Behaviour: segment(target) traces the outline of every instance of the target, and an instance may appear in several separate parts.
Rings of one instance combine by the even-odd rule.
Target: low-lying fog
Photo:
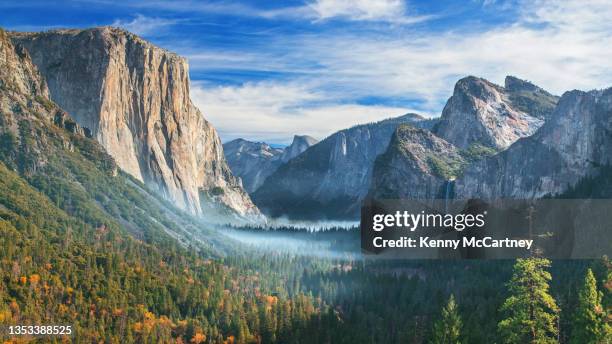
[[[352,260],[361,257],[360,240],[358,228],[358,222],[310,222],[276,221],[265,226],[247,227],[237,227],[225,226],[217,227],[219,233],[241,244],[262,250],[279,253],[285,253],[323,258],[343,259]]]

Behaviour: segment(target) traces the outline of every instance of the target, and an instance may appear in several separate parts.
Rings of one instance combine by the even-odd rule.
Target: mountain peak
[[[306,143],[309,145],[312,145],[319,141],[318,140],[308,135],[294,135],[293,141],[292,142],[290,146],[297,144]]]
[[[281,157],[281,161],[284,163],[294,158],[303,152],[311,146],[317,143],[319,141],[314,138],[310,136],[306,135],[294,135],[292,143],[287,147],[285,149]]]
[[[454,95],[458,95],[463,94],[484,100],[489,100],[494,101],[503,89],[502,87],[487,80],[486,79],[472,76],[468,76],[459,80],[456,84],[454,90]]]
[[[443,111],[440,122],[434,130],[439,136],[463,149],[467,148],[473,144],[480,144],[497,149],[505,149],[520,138],[532,135],[543,123],[545,119],[552,113],[557,99],[545,91],[534,85],[514,77],[506,77],[506,84],[511,87],[507,88],[495,84],[485,79],[472,76],[468,76],[459,80],[455,86],[453,95],[448,101]]]
[[[507,77],[506,75],[504,82],[504,86],[507,90],[511,91],[516,90],[525,90],[534,91],[541,88],[526,80],[518,78],[517,77],[508,75]]]

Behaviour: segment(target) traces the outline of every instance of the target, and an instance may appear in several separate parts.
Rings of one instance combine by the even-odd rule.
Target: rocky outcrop
[[[358,216],[361,201],[368,192],[374,163],[377,156],[385,152],[395,130],[400,124],[429,125],[429,121],[416,114],[409,114],[400,117],[369,124],[357,126],[336,132],[278,168],[253,195],[253,199],[263,212],[273,216],[286,216],[294,218],[354,218]]]
[[[252,193],[263,184],[264,180],[280,166],[283,150],[278,148],[274,148],[263,142],[253,142],[242,139],[237,139],[226,143],[223,145],[226,158],[233,173],[241,179],[244,187],[247,192]]]
[[[409,199],[418,200],[443,198],[445,186],[448,180],[454,179],[467,162],[456,147],[426,130],[406,125],[399,125],[385,153],[377,158],[374,166],[371,186],[369,195],[375,199]]]
[[[73,139],[82,143],[89,133],[86,129],[77,124],[69,115],[49,98],[49,91],[46,83],[24,47],[18,44],[14,44],[7,33],[0,28],[0,161],[25,176],[32,176],[42,171],[51,159],[57,159],[56,150],[58,146],[67,151],[74,152],[75,148]],[[100,159],[104,161],[103,170],[112,175],[116,175],[116,166],[112,158],[107,156]],[[95,144],[86,148],[101,149]],[[74,134],[70,136],[66,132]]]
[[[13,44],[7,32],[0,28],[0,67],[0,90],[2,90],[2,96],[7,97],[9,96],[22,97],[28,96],[36,98],[41,102],[48,101],[49,93],[48,87],[39,73],[36,66],[32,62],[26,49],[22,46]]]
[[[79,125],[86,127],[114,158],[122,169],[160,192],[178,206],[197,214],[208,215],[208,211],[218,208],[245,216],[256,215],[258,211],[240,185],[239,179],[233,176],[224,158],[222,145],[216,132],[190,100],[188,66],[184,58],[153,45],[128,32],[116,28],[105,27],[85,30],[58,30],[41,33],[11,33],[13,41],[25,47],[47,81],[51,98],[71,115]]]
[[[467,168],[463,177],[456,181],[456,197],[461,198],[476,197],[486,199],[511,198],[537,198],[542,196],[559,194],[586,176],[596,175],[601,166],[610,165],[612,158],[612,88],[601,91],[592,91],[588,92],[576,91],[566,92],[559,101],[557,107],[546,123],[531,137],[520,139],[506,150],[492,157],[483,160]]]
[[[283,153],[280,159],[283,163],[285,163],[294,158],[303,152],[311,146],[317,143],[318,141],[312,137],[307,135],[295,135],[291,144],[283,150]]]
[[[465,149],[476,143],[502,150],[508,147],[518,139],[532,135],[543,123],[553,110],[556,98],[534,85],[513,77],[506,77],[505,88],[494,84],[484,79],[470,76],[460,80],[456,83],[453,95],[448,101],[442,113],[440,123],[433,129],[436,134],[447,141],[461,148]]]
[[[284,148],[274,148],[263,142],[253,142],[242,139],[236,139],[226,143],[223,145],[226,158],[233,173],[241,179],[244,187],[247,192],[252,193],[260,187],[268,176],[272,174],[282,164],[299,155],[309,147],[317,142],[317,140],[307,135],[295,135],[291,145]]]
[[[507,76],[505,79],[504,88],[509,100],[513,107],[534,117],[544,120],[549,119],[553,112],[560,97],[551,94],[539,87],[527,81],[511,76]]]

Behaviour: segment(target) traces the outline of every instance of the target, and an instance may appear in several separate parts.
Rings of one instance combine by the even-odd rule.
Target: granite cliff
[[[502,151],[520,138],[530,136],[540,127],[553,111],[557,98],[531,83],[512,77],[507,77],[505,81],[505,88],[483,79],[470,76],[460,80],[456,83],[452,97],[448,101],[443,110],[440,121],[433,130],[438,136],[463,149],[467,148],[472,144],[476,143],[491,147]]]
[[[553,111],[558,99],[542,89],[526,81],[508,75],[503,88],[481,78],[467,77],[456,82],[454,93],[445,106],[439,123],[432,129],[434,133],[405,126],[399,127],[387,151],[376,160],[369,196],[379,199],[430,199],[451,197],[454,190],[451,180],[459,179],[457,183],[463,183],[462,177],[466,170],[471,171],[473,165],[478,167],[482,160],[492,156],[503,156],[507,154],[504,149],[512,150],[515,145],[531,135],[546,121],[553,121],[555,117]],[[480,172],[467,172],[471,176],[470,185],[461,190],[464,196],[472,190],[478,190],[483,177]],[[506,173],[492,166],[487,172],[490,177]],[[514,174],[520,174],[521,169],[517,168]],[[514,166],[519,166],[518,161],[513,161]],[[517,160],[526,158],[516,155]]]
[[[124,30],[108,27],[83,30],[57,30],[40,33],[11,33],[13,41],[27,50],[49,86],[50,98],[71,115],[80,126],[87,128],[115,160],[119,167],[147,185],[155,188],[179,207],[196,214],[216,216],[217,211],[245,216],[257,215],[258,211],[242,188],[239,179],[233,176],[225,160],[221,143],[215,130],[189,99],[189,78],[187,61],[178,55],[157,47]]]
[[[611,164],[612,156],[612,88],[604,90],[587,92],[575,91],[567,92],[561,97],[555,110],[548,121],[531,137],[520,139],[506,150],[496,155],[480,161],[467,168],[463,177],[456,181],[456,197],[461,198],[477,197],[485,199],[508,198],[534,198],[562,193],[568,188],[587,176],[596,176],[601,168]]]
[[[283,153],[280,159],[283,163],[285,163],[294,158],[303,152],[311,146],[317,143],[319,141],[312,137],[305,135],[295,135],[291,144],[283,150]]]

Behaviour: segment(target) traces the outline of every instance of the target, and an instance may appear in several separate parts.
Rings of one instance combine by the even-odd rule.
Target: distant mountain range
[[[398,125],[407,123],[417,126],[430,128],[436,123],[415,114],[408,114],[403,116],[369,124],[359,125],[335,133],[309,148],[301,154],[282,165],[264,181],[262,185],[251,195],[261,211],[271,216],[286,216],[298,218],[354,218],[359,210],[361,201],[367,193],[370,182],[374,159],[385,151],[393,133]]]
[[[457,81],[452,95],[439,118],[427,120],[416,114],[412,114],[342,130],[314,145],[288,162],[266,171],[267,178],[260,176],[257,188],[250,190],[254,201],[265,214],[274,217],[285,216],[298,219],[326,219],[357,218],[360,204],[364,198],[444,198],[448,182],[453,182],[453,196],[462,198],[531,197],[559,194],[585,177],[597,175],[598,166],[609,165],[607,150],[612,144],[608,139],[609,91],[569,92],[560,98],[527,81],[511,76],[506,77],[503,87],[481,78],[470,76]]]
[[[316,139],[306,135],[295,135],[292,143],[288,146],[281,148],[275,148],[263,142],[253,142],[242,139],[233,140],[224,144],[223,146],[226,158],[233,173],[241,179],[244,187],[247,192],[251,193],[257,190],[263,183],[268,176],[274,172],[282,164],[287,162],[318,142]]]

